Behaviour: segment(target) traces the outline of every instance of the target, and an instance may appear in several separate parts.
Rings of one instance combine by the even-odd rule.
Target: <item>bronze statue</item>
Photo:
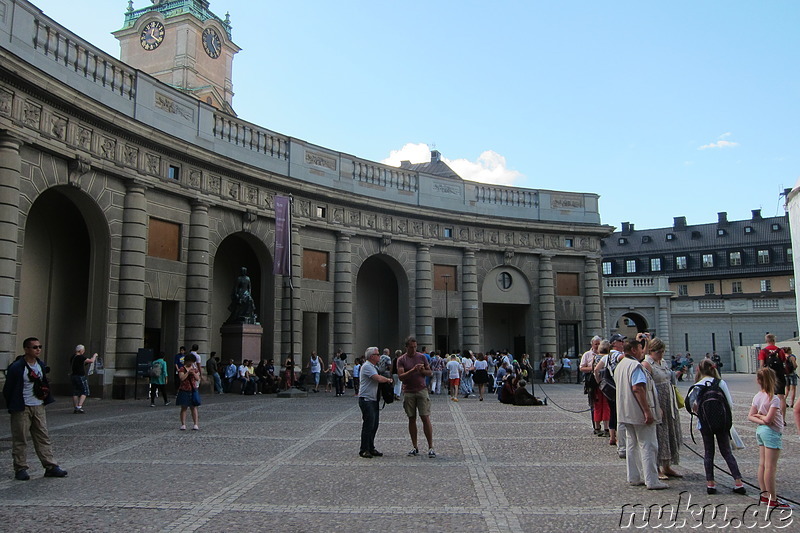
[[[231,296],[231,302],[228,309],[231,313],[225,324],[235,323],[246,324],[257,324],[257,316],[255,312],[255,304],[251,292],[251,281],[247,273],[247,269],[242,266],[240,276],[238,277]]]

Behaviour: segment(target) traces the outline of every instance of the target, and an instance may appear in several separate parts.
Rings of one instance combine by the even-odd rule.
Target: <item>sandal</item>
[[[661,474],[661,472],[658,476],[658,479],[661,480],[668,480],[669,478],[669,476],[665,474]]]

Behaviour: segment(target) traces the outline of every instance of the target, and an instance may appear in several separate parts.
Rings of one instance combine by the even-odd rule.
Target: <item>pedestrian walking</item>
[[[193,422],[193,430],[199,430],[199,417],[198,408],[201,404],[201,400],[199,392],[199,387],[201,376],[200,368],[196,361],[196,356],[192,353],[188,353],[184,359],[184,364],[179,371],[178,375],[180,380],[179,388],[175,403],[181,407],[180,416],[180,430],[186,430],[186,421],[187,411],[190,410]]]
[[[160,352],[158,355],[154,356],[154,360],[152,361],[148,372],[149,376],[150,390],[150,406],[154,408],[157,394],[162,396],[165,407],[170,404],[166,391],[167,377],[167,364],[164,358],[164,353]]]

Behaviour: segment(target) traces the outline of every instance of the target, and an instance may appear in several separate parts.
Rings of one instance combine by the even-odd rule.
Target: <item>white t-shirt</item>
[[[447,363],[446,367],[448,371],[448,375],[449,379],[456,379],[460,378],[461,373],[462,369],[462,365],[456,360],[452,360]]]
[[[310,360],[310,369],[312,374],[315,373],[320,373],[321,371],[321,366],[320,359],[321,358],[317,357],[316,358],[312,357]]]
[[[39,377],[44,376],[41,367],[37,362],[32,365],[28,365],[25,361],[26,366],[23,372],[23,398],[25,406],[36,406],[43,405],[43,400],[35,397],[33,393],[33,383],[29,378],[29,369],[33,369],[35,375]]]

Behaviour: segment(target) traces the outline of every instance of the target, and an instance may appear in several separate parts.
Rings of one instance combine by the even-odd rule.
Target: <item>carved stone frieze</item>
[[[391,244],[392,240],[391,236],[387,234],[384,234],[381,239],[380,248],[381,253],[385,254],[388,248]]]
[[[326,168],[332,171],[337,171],[337,161],[335,158],[316,152],[306,151],[305,156],[305,160],[307,164],[316,166]]]
[[[333,211],[333,222],[337,224],[342,224],[344,220],[344,210],[340,208],[335,208]]]
[[[220,176],[210,176],[208,184],[209,192],[218,196],[221,195],[222,184]]]
[[[551,197],[551,209],[580,209],[584,208],[584,198],[582,195],[572,194],[565,194],[553,194]]]
[[[78,147],[86,151],[90,151],[92,138],[93,133],[91,129],[83,126],[78,126],[76,134],[75,143]]]
[[[100,147],[103,159],[104,158],[112,161],[116,159],[116,140],[108,137],[104,137]]]
[[[349,225],[354,226],[360,226],[361,222],[361,213],[356,210],[352,210],[354,211],[350,211],[349,221]]]
[[[227,195],[230,199],[237,200],[240,198],[240,184],[237,182],[227,182]]]
[[[155,93],[155,107],[169,113],[171,113],[179,116],[185,120],[190,122],[193,120],[194,114],[193,110],[189,107],[176,102],[166,95],[159,93]]]
[[[191,169],[189,172],[188,185],[193,188],[200,189],[202,184],[202,172],[197,169]]]
[[[145,153],[145,159],[146,171],[150,174],[160,176],[161,172],[160,166],[161,160],[160,156],[156,154],[150,153]]]
[[[374,214],[365,214],[363,217],[364,224],[366,228],[371,229],[377,229],[377,216]]]
[[[259,198],[258,188],[250,186],[246,190],[246,202],[253,204],[258,204],[258,196]]]
[[[41,123],[42,107],[34,102],[26,101],[23,107],[23,123],[28,127],[38,130],[41,128]]]
[[[13,93],[5,89],[0,88],[0,115],[5,116],[11,116],[12,112],[13,97]]]
[[[57,139],[61,141],[65,140],[68,122],[66,118],[58,115],[53,114],[50,118],[50,134]]]

